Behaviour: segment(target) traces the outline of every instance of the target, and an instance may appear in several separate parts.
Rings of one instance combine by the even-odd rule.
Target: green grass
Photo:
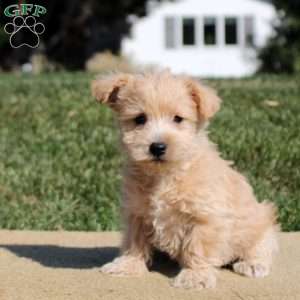
[[[0,75],[0,227],[12,229],[38,229],[95,230],[110,230],[119,228],[119,196],[121,156],[118,147],[117,131],[110,111],[94,102],[90,95],[89,84],[91,76],[81,73],[74,74],[63,73],[50,75],[32,76]],[[279,206],[279,217],[284,230],[300,230],[300,77],[278,77],[264,76],[251,79],[239,80],[214,80],[209,83],[218,89],[219,93],[224,100],[222,109],[211,125],[210,137],[218,144],[223,157],[234,161],[237,168],[247,175],[259,199],[269,199]],[[273,107],[264,104],[266,100],[278,101],[279,106]]]

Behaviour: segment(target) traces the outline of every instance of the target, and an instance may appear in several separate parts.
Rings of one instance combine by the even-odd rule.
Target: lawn
[[[119,228],[119,194],[121,157],[118,147],[118,138],[114,120],[110,111],[96,103],[90,95],[89,84],[92,75],[61,73],[48,75],[32,76],[0,75],[0,227],[11,229],[76,230],[113,230]],[[217,89],[224,100],[222,109],[211,125],[210,138],[218,144],[223,157],[235,162],[235,166],[249,178],[260,201],[268,198],[279,206],[279,219],[285,231],[300,230],[300,77],[259,76],[254,78],[239,80],[215,80],[208,82]]]

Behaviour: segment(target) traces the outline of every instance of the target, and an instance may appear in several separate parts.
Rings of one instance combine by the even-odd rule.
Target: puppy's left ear
[[[112,75],[100,78],[93,81],[91,85],[92,95],[101,103],[107,104],[110,106],[114,106],[119,100],[119,92],[121,88],[128,84],[129,80],[131,79],[132,75],[128,74],[114,74],[116,75]]]
[[[200,83],[194,80],[190,79],[186,79],[185,83],[188,89],[193,101],[196,103],[199,117],[200,121],[204,121],[205,122],[212,118],[215,114],[220,108],[221,102],[221,100],[213,89],[203,85]]]

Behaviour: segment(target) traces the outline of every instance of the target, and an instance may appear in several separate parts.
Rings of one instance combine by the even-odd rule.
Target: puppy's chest
[[[150,240],[155,247],[162,251],[167,252],[170,256],[174,257],[178,256],[181,249],[182,243],[185,237],[188,233],[191,228],[192,224],[187,220],[187,216],[180,212],[172,203],[168,197],[166,197],[162,194],[155,194],[151,199],[149,210],[149,222],[152,230],[151,231]]]

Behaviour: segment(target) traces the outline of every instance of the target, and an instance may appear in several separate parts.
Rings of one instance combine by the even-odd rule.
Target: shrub
[[[85,69],[90,72],[96,73],[100,73],[110,71],[132,72],[135,70],[134,66],[127,60],[123,57],[114,55],[109,52],[105,52],[101,53],[98,53],[94,54],[89,60],[88,59],[85,65]]]

